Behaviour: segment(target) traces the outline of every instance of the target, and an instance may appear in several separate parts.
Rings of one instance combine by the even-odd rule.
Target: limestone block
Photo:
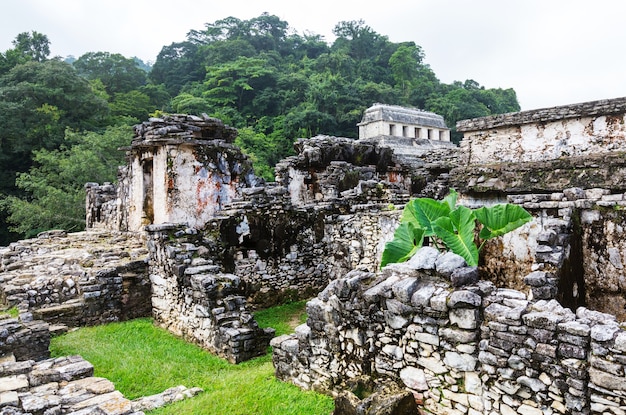
[[[43,410],[49,408],[62,404],[62,399],[59,395],[53,394],[35,394],[27,393],[22,395],[21,395],[20,399],[22,408],[28,412],[38,412]]]
[[[465,260],[460,256],[451,252],[447,252],[442,255],[438,257],[435,263],[435,267],[438,273],[445,276],[449,277],[455,269],[462,267],[466,265]]]
[[[559,331],[562,331],[574,336],[585,337],[590,335],[590,329],[589,325],[581,323],[577,321],[567,321],[569,322],[560,323],[558,326]]]
[[[416,307],[427,307],[429,304],[431,298],[436,290],[436,286],[429,284],[420,288],[412,295],[411,300],[411,304]]]
[[[16,406],[19,404],[19,400],[18,393],[17,391],[3,391],[5,392],[0,392],[0,407],[11,406]]]
[[[463,354],[455,352],[445,352],[444,363],[448,366],[456,370],[463,371],[473,371],[476,366],[477,360],[474,356],[467,354]]]
[[[115,391],[106,394],[93,396],[94,397],[78,403],[72,406],[69,410],[76,411],[93,407],[99,407],[106,415],[124,415],[129,414],[132,410],[131,402],[125,398],[119,391]]]
[[[565,343],[561,343],[558,348],[559,355],[564,358],[586,359],[587,355],[587,352],[585,348]]]
[[[522,376],[517,378],[517,382],[520,384],[529,388],[535,393],[544,391],[548,388],[547,387],[541,380],[533,378],[531,378],[527,376]]]
[[[102,394],[111,392],[115,390],[115,386],[112,382],[107,379],[98,377],[89,377],[77,380],[68,383],[67,387],[73,386],[74,388],[83,389],[90,393],[97,394]]]
[[[531,286],[536,287],[540,287],[546,284],[547,280],[546,272],[542,271],[534,271],[524,277],[524,283]]]
[[[407,265],[415,269],[427,270],[431,270],[435,269],[435,265],[437,260],[441,254],[436,248],[432,247],[423,247],[418,249],[414,255],[407,261]]]
[[[450,280],[453,286],[458,287],[473,284],[479,281],[479,273],[477,267],[470,267],[464,266],[453,270],[450,276]]]
[[[429,344],[435,346],[439,346],[439,337],[436,335],[431,334],[427,333],[423,333],[417,332],[412,336],[417,342],[422,343]]]
[[[522,318],[525,324],[531,327],[552,331],[556,331],[557,324],[564,320],[561,316],[548,312],[533,312],[525,314]]]
[[[201,388],[193,388],[189,389],[184,386],[180,385],[179,386],[170,388],[161,393],[136,399],[131,402],[133,411],[150,411],[164,406],[168,404],[192,397],[203,391]]]
[[[450,401],[458,403],[466,407],[470,406],[469,405],[468,395],[463,393],[458,393],[451,391],[447,389],[443,389],[443,396],[445,399],[449,399]]]
[[[395,329],[401,329],[409,324],[410,320],[400,315],[395,314],[388,311],[384,312],[385,321],[390,328]]]
[[[573,201],[581,199],[585,199],[586,197],[585,191],[581,188],[577,187],[572,187],[574,188],[568,188],[563,190],[563,194],[565,198],[570,201]]]
[[[443,363],[439,358],[433,357],[422,357],[418,359],[417,364],[430,371],[437,375],[449,372],[449,370]]]
[[[622,331],[616,336],[614,344],[615,349],[616,349],[620,351],[626,353],[626,332]]]
[[[469,343],[473,342],[477,340],[479,334],[477,330],[466,330],[454,328],[450,328],[446,327],[439,330],[439,336],[453,343]]]
[[[525,310],[525,307],[508,307],[498,303],[492,303],[487,306],[484,310],[484,314],[485,320],[495,321],[509,324],[514,323],[519,324],[522,315]]]
[[[449,315],[451,324],[456,325],[461,329],[476,329],[479,325],[479,313],[478,309],[461,308],[457,308],[450,311]]]
[[[626,382],[623,376],[617,376],[604,372],[592,367],[589,370],[590,381],[596,385],[609,390],[620,391],[626,391]]]
[[[425,391],[429,389],[428,383],[425,375],[423,370],[418,368],[412,367],[404,367],[400,372],[400,377],[403,382],[407,388],[418,391]]]
[[[519,415],[516,411],[509,406],[505,404],[500,404],[499,408],[500,410],[500,414],[503,415]]]
[[[419,285],[419,279],[416,277],[409,277],[401,280],[392,285],[392,290],[396,298],[401,302],[408,304],[410,304],[411,298],[414,293],[417,289]]]
[[[521,415],[544,415],[544,413],[540,408],[536,408],[526,404],[522,404],[521,406],[517,408],[517,412]]]
[[[448,307],[452,309],[464,307],[477,307],[481,305],[482,299],[480,296],[470,291],[464,290],[458,290],[452,292],[448,298],[448,302],[447,303]]]
[[[433,295],[430,299],[430,306],[434,310],[444,312],[448,310],[447,305],[447,300],[448,292],[440,289],[433,293]]]
[[[8,376],[0,378],[0,392],[13,391],[22,391],[28,389],[29,385],[28,377],[22,374],[18,375]]]
[[[470,371],[466,371],[464,375],[464,387],[466,392],[475,395],[479,398],[482,394],[483,390],[482,386],[482,382],[477,372]],[[472,403],[473,399],[470,395],[470,406],[477,410],[482,411],[482,399],[480,399],[476,402]]]
[[[599,324],[592,327],[590,333],[593,340],[601,342],[605,342],[613,339],[613,338],[619,330],[619,326],[616,324]]]

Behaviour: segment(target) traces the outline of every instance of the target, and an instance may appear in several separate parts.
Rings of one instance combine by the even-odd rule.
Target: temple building
[[[436,141],[450,142],[450,130],[446,125],[442,116],[434,113],[417,109],[385,104],[376,103],[365,111],[362,120],[358,125],[359,129],[359,139],[367,139],[384,136],[418,139],[424,139]]]

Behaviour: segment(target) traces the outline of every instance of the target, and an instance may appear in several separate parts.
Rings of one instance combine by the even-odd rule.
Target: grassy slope
[[[53,356],[80,354],[95,366],[95,375],[110,379],[123,394],[131,399],[160,392],[170,387],[179,385],[202,387],[205,392],[191,399],[151,412],[150,415],[176,414],[213,415],[221,414],[261,415],[266,414],[329,415],[333,410],[332,398],[311,392],[304,392],[294,386],[275,379],[270,354],[238,365],[233,365],[154,326],[149,318],[131,321],[81,329],[53,339],[51,349]],[[279,335],[293,331],[293,327],[304,320],[304,301],[261,311],[255,316],[262,327],[274,327]]]

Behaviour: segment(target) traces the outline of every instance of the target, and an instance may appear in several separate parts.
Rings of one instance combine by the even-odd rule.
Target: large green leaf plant
[[[418,198],[410,200],[404,208],[399,225],[394,234],[393,240],[387,243],[383,252],[381,262],[381,268],[390,263],[397,263],[407,261],[422,245],[425,238],[429,238],[438,249],[445,248],[463,257],[469,266],[477,266],[479,261],[479,253],[485,242],[490,239],[501,236],[515,229],[532,220],[532,216],[521,206],[510,204],[502,204],[476,209],[471,209],[461,205],[457,206],[458,193],[452,188],[449,193],[441,202],[430,198]],[[477,226],[481,227],[477,236],[476,233]]]

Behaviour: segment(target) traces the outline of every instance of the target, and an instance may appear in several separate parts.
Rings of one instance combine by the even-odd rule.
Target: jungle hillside
[[[276,16],[265,13],[248,21],[232,17],[205,24],[205,28],[189,30],[185,40],[162,47],[154,62],[144,62],[137,58],[104,51],[89,52],[77,58],[50,56],[51,38],[35,31],[16,34],[12,48],[0,53],[0,246],[51,229],[84,230],[84,183],[89,182],[115,182],[118,166],[124,164],[124,152],[117,149],[130,143],[133,125],[164,113],[209,114],[240,130],[236,143],[253,159],[257,175],[273,181],[273,165],[292,153],[295,139],[321,134],[357,138],[357,125],[364,110],[375,102],[419,108],[441,114],[452,129],[453,142],[461,139],[454,129],[457,120],[516,111],[520,109],[514,89],[487,89],[472,79],[443,84],[426,62],[426,52],[414,41],[394,43],[362,21],[341,21],[334,26],[332,43],[313,33],[298,33]]]

